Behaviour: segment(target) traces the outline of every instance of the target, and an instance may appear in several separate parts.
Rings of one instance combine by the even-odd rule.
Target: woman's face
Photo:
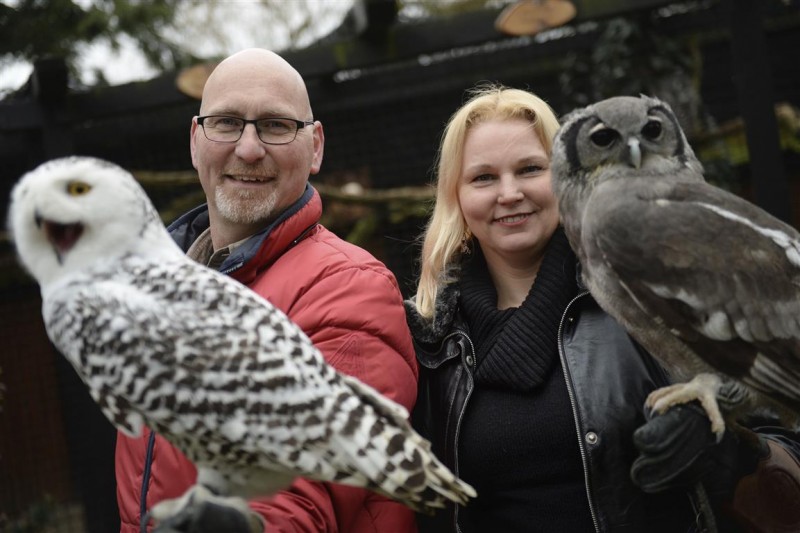
[[[494,119],[475,125],[468,132],[464,143],[462,172],[459,179],[458,196],[462,212],[470,231],[479,242],[489,265],[503,263],[510,265],[538,264],[545,246],[557,227],[559,220],[557,202],[552,192],[550,162],[544,147],[530,122],[524,119]]]

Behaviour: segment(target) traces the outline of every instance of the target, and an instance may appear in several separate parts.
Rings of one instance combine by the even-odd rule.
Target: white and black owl
[[[800,233],[746,200],[705,182],[702,168],[669,106],[653,97],[614,97],[567,114],[554,141],[552,168],[553,187],[566,233],[581,262],[583,280],[601,307],[618,320],[641,345],[660,360],[679,383],[653,392],[646,403],[660,413],[674,404],[699,399],[710,416],[712,428],[720,437],[727,421],[732,424],[738,416],[767,405],[790,425],[796,424],[800,408]],[[731,385],[726,396],[719,411],[717,397],[722,381]]]
[[[147,425],[177,446],[198,466],[198,486],[217,494],[241,497],[268,494],[285,487],[297,476],[369,488],[422,511],[444,506],[445,499],[463,503],[476,493],[433,457],[428,443],[409,426],[406,410],[358,380],[333,370],[306,336],[287,316],[237,281],[189,260],[171,239],[142,188],[130,174],[114,164],[92,158],[72,157],[48,162],[22,177],[13,190],[8,224],[21,261],[41,286],[45,326],[52,341],[73,365],[107,418],[121,431],[137,437]],[[153,517],[162,518],[176,506],[167,503]],[[195,487],[194,496],[209,492]]]

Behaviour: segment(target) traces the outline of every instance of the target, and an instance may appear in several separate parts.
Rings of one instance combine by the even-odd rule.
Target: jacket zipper
[[[585,488],[591,516],[596,532],[600,533],[600,529],[596,509],[589,486],[590,481],[589,476],[588,457],[580,427],[574,389],[569,374],[562,338],[564,322],[571,307],[575,301],[588,294],[590,291],[583,291],[574,297],[567,305],[562,315],[558,330],[558,349],[569,398],[573,414],[581,457],[584,471]]]
[[[458,458],[458,447],[460,435],[460,428],[467,405],[472,393],[471,387],[466,396],[460,413],[458,417],[454,442],[454,474],[459,477]],[[444,347],[444,342],[448,339],[459,334],[463,335],[466,340],[469,344],[473,360],[472,364],[469,369],[471,376],[474,371],[476,365],[474,345],[469,336],[466,332],[457,328],[454,332],[448,335],[443,339],[442,344]],[[461,530],[458,524],[458,504],[454,504],[453,524],[456,532],[461,533]]]

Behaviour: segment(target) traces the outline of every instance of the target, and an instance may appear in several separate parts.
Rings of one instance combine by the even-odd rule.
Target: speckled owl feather
[[[303,332],[280,311],[236,281],[187,259],[169,236],[143,190],[129,173],[112,164],[91,158],[68,158],[52,161],[23,176],[11,195],[10,227],[21,261],[42,286],[43,316],[49,337],[76,369],[105,415],[123,432],[136,437],[146,425],[167,438],[198,466],[198,483],[221,493],[246,497],[267,494],[287,486],[297,476],[370,488],[421,511],[442,507],[445,499],[464,503],[475,491],[459,480],[431,454],[429,444],[409,426],[406,410],[356,379],[339,373],[329,365]]]

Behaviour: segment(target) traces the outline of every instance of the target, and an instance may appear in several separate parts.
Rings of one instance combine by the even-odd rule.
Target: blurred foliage
[[[559,76],[559,82],[566,99],[576,108],[613,96],[646,94],[660,98],[668,102],[676,112],[681,111],[687,116],[680,117],[683,128],[689,132],[693,129],[699,103],[699,55],[694,49],[690,40],[678,38],[661,33],[651,13],[647,12],[640,15],[624,18],[617,17],[599,23],[599,35],[590,53],[582,51],[571,52],[566,59],[563,71]]]
[[[148,0],[18,0],[13,2],[0,2],[0,68],[18,61],[34,62],[48,58],[64,58],[69,69],[72,86],[80,88],[80,79],[88,79],[84,84],[109,85],[98,66],[82,76],[78,71],[78,59],[90,44],[107,43],[116,53],[125,39],[131,39],[152,68],[159,72],[177,70],[203,60],[216,60],[246,46],[259,46],[277,50],[299,49],[323,38],[326,33],[348,33],[353,0],[252,0],[246,4],[221,0]],[[411,20],[503,5],[512,0],[395,0],[400,20]],[[246,12],[233,31],[227,21]]]
[[[707,180],[725,189],[737,189],[741,176],[735,171],[730,156],[730,148],[727,137],[713,134],[719,128],[703,106],[700,91],[702,64],[697,36],[685,37],[664,34],[659,28],[659,21],[655,12],[645,11],[628,17],[616,17],[598,23],[598,37],[590,53],[582,52],[570,53],[559,76],[560,86],[571,108],[582,107],[611,96],[644,94],[658,98],[668,103],[675,113],[684,131],[704,166]]]
[[[91,4],[74,2],[70,0],[20,0],[13,7],[0,2],[0,64],[14,60],[26,60],[31,62],[52,57],[63,57],[73,73],[72,80],[80,79],[75,72],[75,60],[88,44],[104,41],[114,50],[118,50],[123,35],[133,39],[149,63],[159,70],[179,68],[192,63],[194,59],[189,52],[165,37],[165,29],[171,24],[178,6],[183,0],[154,0],[146,2],[133,2],[126,0],[94,0]],[[102,75],[97,72],[99,84],[105,84]]]
[[[302,48],[315,42],[329,32],[334,31],[338,23],[346,26],[346,14],[355,0],[251,0],[245,4],[223,0],[208,0],[201,2],[186,0],[177,9],[174,24],[176,36],[185,46],[196,50],[207,59],[220,59],[246,46],[257,46],[279,51]],[[235,20],[235,30],[231,30],[231,24],[222,21]]]
[[[444,17],[455,14],[470,11],[487,8],[496,8],[510,3],[514,0],[397,0],[398,8],[398,16],[401,21],[406,21],[432,17]]]
[[[204,60],[218,59],[247,46],[257,46],[278,50],[285,50],[309,45],[341,20],[342,15],[352,4],[352,0],[253,0],[244,4],[225,0],[148,0],[19,0],[0,4],[0,68],[19,62],[35,62],[50,58],[64,58],[69,70],[71,86],[76,89],[86,85],[108,86],[101,67],[80,69],[80,58],[92,44],[107,44],[113,52],[117,52],[130,40],[156,72],[177,70]]]

